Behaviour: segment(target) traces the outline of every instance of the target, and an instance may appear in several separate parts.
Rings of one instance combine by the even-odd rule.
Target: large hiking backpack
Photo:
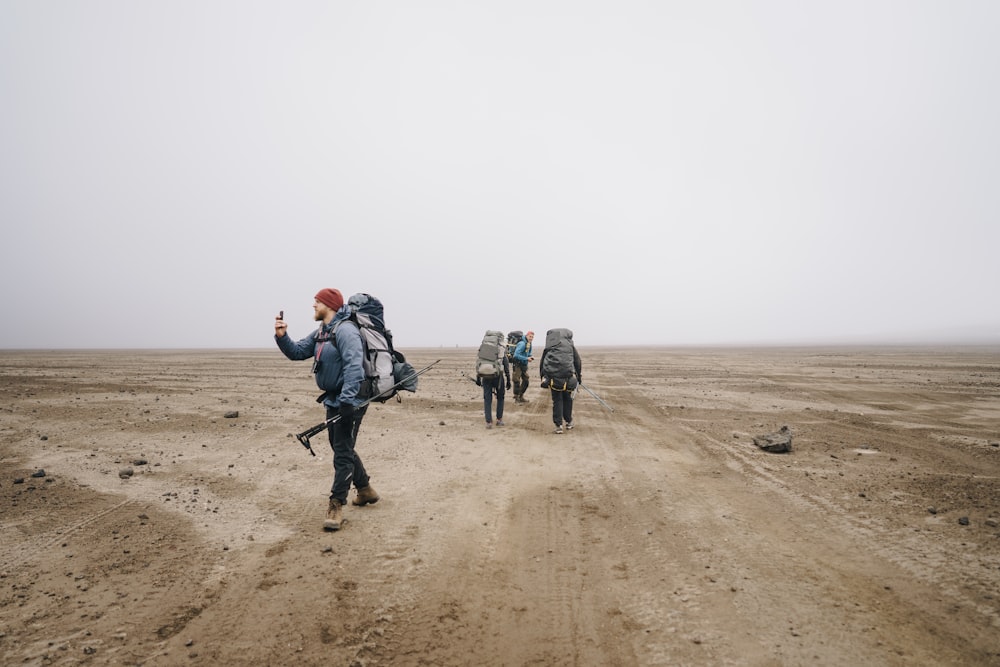
[[[363,365],[365,377],[358,397],[365,400],[382,403],[396,396],[399,390],[415,392],[417,388],[417,378],[414,374],[414,369],[405,359],[404,355],[394,349],[391,331],[384,326],[384,307],[376,297],[363,293],[358,293],[350,297],[347,302],[350,309],[349,319],[357,325],[362,337],[364,353]],[[395,386],[405,380],[401,385]]]
[[[523,332],[515,330],[508,333],[506,341],[506,349],[505,353],[509,362],[513,363],[514,360],[513,356],[518,343],[523,339]]]
[[[573,334],[571,330],[562,328],[547,330],[541,370],[542,376],[551,379],[566,379],[575,377],[574,351]]]
[[[503,363],[506,347],[503,331],[487,330],[479,347],[475,369],[477,377],[481,378],[501,376],[503,372]]]

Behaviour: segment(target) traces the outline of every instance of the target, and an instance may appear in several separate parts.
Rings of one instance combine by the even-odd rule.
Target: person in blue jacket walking
[[[369,476],[356,450],[357,435],[368,405],[358,407],[364,400],[358,396],[365,376],[363,366],[364,348],[359,329],[349,318],[351,309],[344,306],[343,296],[338,289],[325,288],[316,293],[314,305],[314,319],[321,323],[320,327],[298,342],[294,341],[287,335],[287,325],[279,315],[275,322],[275,337],[278,348],[291,360],[313,359],[313,371],[317,385],[324,393],[318,400],[325,404],[327,420],[340,416],[328,430],[333,456],[334,475],[324,529],[333,531],[340,530],[343,521],[342,509],[346,502],[352,483],[357,491],[353,504],[359,506],[377,502],[380,497],[371,485]]]
[[[522,339],[518,342],[512,355],[513,361],[513,388],[515,403],[525,403],[524,394],[529,384],[528,371],[528,363],[534,360],[533,353],[532,344],[534,336],[534,332],[529,330]]]

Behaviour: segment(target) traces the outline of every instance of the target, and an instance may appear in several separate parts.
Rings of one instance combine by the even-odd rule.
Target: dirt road
[[[526,406],[508,402],[505,428],[484,429],[480,389],[462,377],[475,354],[471,349],[406,350],[415,367],[442,358],[411,396],[368,411],[358,446],[382,500],[364,508],[347,507],[345,528],[328,534],[321,527],[332,473],[329,447],[319,435],[314,459],[289,435],[323,419],[307,364],[289,362],[275,350],[212,352],[0,352],[0,665],[1000,665],[1000,349],[582,349],[585,381],[615,412],[583,393],[577,397],[575,430],[553,435],[549,399],[533,378]],[[791,454],[766,453],[752,439],[785,426],[794,434]]]

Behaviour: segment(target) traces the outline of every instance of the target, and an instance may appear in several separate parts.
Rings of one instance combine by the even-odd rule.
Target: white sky
[[[1000,343],[1000,2],[983,1],[562,1],[446,2],[1,0],[0,5],[0,313],[0,348],[271,347],[274,315],[283,308],[295,339],[311,331],[313,294],[325,286],[380,296],[398,347],[476,345],[488,330],[572,328],[578,345],[969,341]]]

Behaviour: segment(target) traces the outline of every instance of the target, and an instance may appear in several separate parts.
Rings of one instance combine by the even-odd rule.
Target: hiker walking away
[[[484,411],[487,429],[491,429],[493,424],[492,415],[492,400],[495,393],[496,397],[496,423],[497,427],[505,425],[503,418],[505,399],[505,389],[511,389],[512,385],[509,361],[504,357],[502,363],[504,373],[493,376],[477,377],[476,383],[482,385]]]
[[[513,361],[513,388],[515,403],[525,403],[524,394],[529,384],[528,363],[535,360],[532,354],[532,343],[534,336],[534,332],[529,330],[522,339],[518,342],[512,355]]]
[[[546,340],[539,366],[542,380],[541,387],[550,389],[553,403],[552,416],[556,434],[562,434],[564,423],[567,430],[572,430],[574,426],[572,412],[574,391],[582,380],[582,362],[573,342],[573,332],[567,328],[550,329],[546,334]]]
[[[360,331],[354,322],[349,319],[351,308],[345,307],[342,293],[338,289],[325,288],[316,293],[314,305],[314,319],[321,323],[320,327],[298,342],[294,341],[287,335],[287,325],[280,317],[275,320],[275,338],[279,349],[291,360],[314,359],[313,371],[317,385],[324,393],[316,400],[325,406],[327,420],[340,416],[328,429],[333,456],[334,475],[324,529],[334,531],[339,530],[343,522],[342,513],[352,483],[357,491],[353,504],[359,506],[377,502],[380,498],[370,483],[370,478],[355,448],[358,432],[367,407],[356,407],[365,400],[359,396],[365,376],[363,365],[364,351]]]
[[[492,404],[494,393],[496,397],[496,426],[504,426],[503,419],[505,395],[505,389],[511,389],[510,363],[507,358],[503,332],[495,330],[487,330],[477,353],[475,383],[483,388],[483,405],[487,430],[493,427]]]

